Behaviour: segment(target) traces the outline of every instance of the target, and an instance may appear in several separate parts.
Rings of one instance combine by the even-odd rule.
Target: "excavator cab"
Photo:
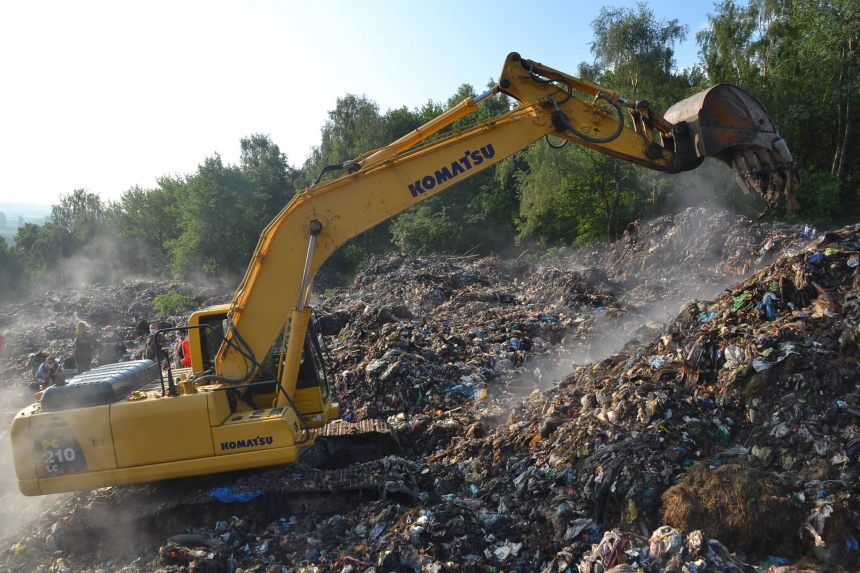
[[[314,321],[310,321],[306,331],[304,347],[301,357],[293,400],[300,413],[313,416],[323,411],[328,400],[330,391],[321,341]],[[279,379],[283,372],[286,349],[289,342],[289,328],[285,326],[263,363],[264,367],[271,372],[277,372]],[[253,392],[254,401],[260,407],[272,404],[277,396],[277,385],[273,381],[270,386],[263,385]],[[312,419],[310,426],[314,427]]]
[[[208,325],[208,328],[193,329],[189,333],[189,338],[192,351],[192,364],[201,364],[199,370],[204,371],[214,370],[216,357],[228,327],[226,310],[219,307],[216,311],[208,309],[199,313],[194,313],[189,324]],[[199,362],[195,360],[199,352]]]
[[[300,414],[315,417],[326,409],[330,392],[323,351],[315,321],[310,321],[308,325],[293,399]],[[189,321],[189,333],[193,370],[204,372],[214,368],[214,362],[228,328],[228,315],[229,305],[220,305],[193,313]],[[270,383],[260,382],[275,375],[281,380],[283,371],[290,329],[287,323],[261,362],[262,371],[250,380],[251,384],[244,390],[240,384],[235,392],[242,399],[233,406],[237,410],[250,409],[254,410],[272,407],[278,391],[277,384],[273,379]],[[200,325],[204,328],[192,328]]]
[[[293,400],[298,410],[304,414],[309,415],[309,423],[311,427],[320,427],[320,416],[329,400],[330,389],[328,382],[322,350],[316,331],[311,321],[308,328]]]

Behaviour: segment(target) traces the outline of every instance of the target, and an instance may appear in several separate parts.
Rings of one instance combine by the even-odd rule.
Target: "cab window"
[[[215,314],[201,317],[200,324],[209,324],[213,329],[200,328],[201,348],[203,366],[203,370],[208,370],[214,368],[214,361],[223,341],[223,336],[227,329],[227,316],[225,312],[222,314]]]

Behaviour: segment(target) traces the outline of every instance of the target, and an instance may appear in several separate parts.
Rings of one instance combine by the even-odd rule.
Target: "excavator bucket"
[[[771,208],[777,207],[781,196],[785,196],[787,209],[792,212],[800,208],[795,193],[800,184],[799,170],[783,138],[779,135],[766,111],[759,101],[741,88],[727,84],[718,84],[672,106],[665,114],[665,119],[675,125],[675,133],[693,144],[692,155],[700,161],[706,157],[713,157],[729,165],[733,170],[739,184],[744,191],[755,191],[763,197]]]

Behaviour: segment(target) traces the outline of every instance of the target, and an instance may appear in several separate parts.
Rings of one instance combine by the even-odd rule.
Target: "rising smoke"
[[[14,468],[9,430],[12,419],[17,411],[32,402],[32,396],[13,387],[8,387],[4,386],[0,391],[0,403],[2,410],[0,417],[3,429],[0,433],[0,489],[0,536],[4,536],[25,523],[32,521],[33,517],[59,506],[69,498],[69,494],[60,494],[35,497],[28,497],[21,494],[18,488]]]
[[[655,174],[659,177],[671,177],[674,190],[663,197],[661,208],[663,212],[679,212],[691,207],[704,207],[716,211],[726,211],[752,217],[761,212],[767,206],[762,198],[742,189],[736,181],[733,171],[722,162],[712,158],[706,158],[700,167],[695,170],[672,175]]]
[[[534,388],[549,389],[578,366],[597,363],[624,350],[630,353],[633,342],[637,346],[645,345],[661,334],[664,327],[691,301],[707,302],[780,256],[780,249],[775,249],[759,257],[744,275],[723,272],[722,265],[735,249],[720,232],[720,224],[709,226],[712,219],[726,214],[719,211],[751,213],[765,204],[760,198],[743,195],[729,170],[715,160],[708,160],[699,170],[679,175],[684,193],[670,194],[665,203],[675,207],[670,211],[681,212],[686,205],[708,205],[707,209],[687,211],[690,215],[680,218],[643,241],[633,257],[616,259],[629,266],[625,271],[626,284],[614,287],[617,305],[628,310],[617,317],[599,313],[593,321],[586,321],[587,329],[581,332],[575,327],[565,335],[560,348],[549,355],[537,355],[531,362],[522,379],[512,381],[511,386],[522,395]],[[582,269],[583,251],[556,264],[569,273]],[[608,248],[602,248],[600,257],[591,256],[591,261],[599,260],[601,268],[613,277]],[[690,249],[706,244],[711,252],[690,254]],[[686,260],[695,262],[708,261],[713,265],[706,268],[696,265],[679,263]],[[648,257],[649,251],[661,249],[662,257]],[[597,309],[583,306],[582,313],[597,313]],[[706,233],[715,233],[711,240],[699,241]]]

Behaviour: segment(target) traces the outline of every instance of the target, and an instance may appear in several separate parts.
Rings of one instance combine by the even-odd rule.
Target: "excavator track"
[[[83,535],[99,532],[145,530],[176,532],[190,526],[210,526],[235,514],[241,505],[243,514],[267,515],[274,519],[309,513],[325,514],[347,511],[365,501],[394,496],[406,502],[415,498],[412,488],[416,485],[410,469],[414,464],[391,454],[398,449],[396,439],[385,422],[369,420],[357,423],[335,422],[319,432],[317,442],[312,448],[334,456],[335,463],[346,463],[343,451],[353,448],[359,457],[358,462],[332,469],[318,469],[306,463],[314,456],[304,456],[295,464],[120,487],[104,488],[75,496],[70,503],[67,524],[70,530]],[[377,459],[368,462],[360,457],[378,453]],[[321,461],[331,463],[331,458]]]
[[[317,432],[317,438],[314,446],[303,450],[298,460],[300,464],[320,469],[334,469],[381,458],[399,452],[400,446],[389,425],[385,421],[371,419],[357,422],[348,422],[337,420],[331,422]]]

